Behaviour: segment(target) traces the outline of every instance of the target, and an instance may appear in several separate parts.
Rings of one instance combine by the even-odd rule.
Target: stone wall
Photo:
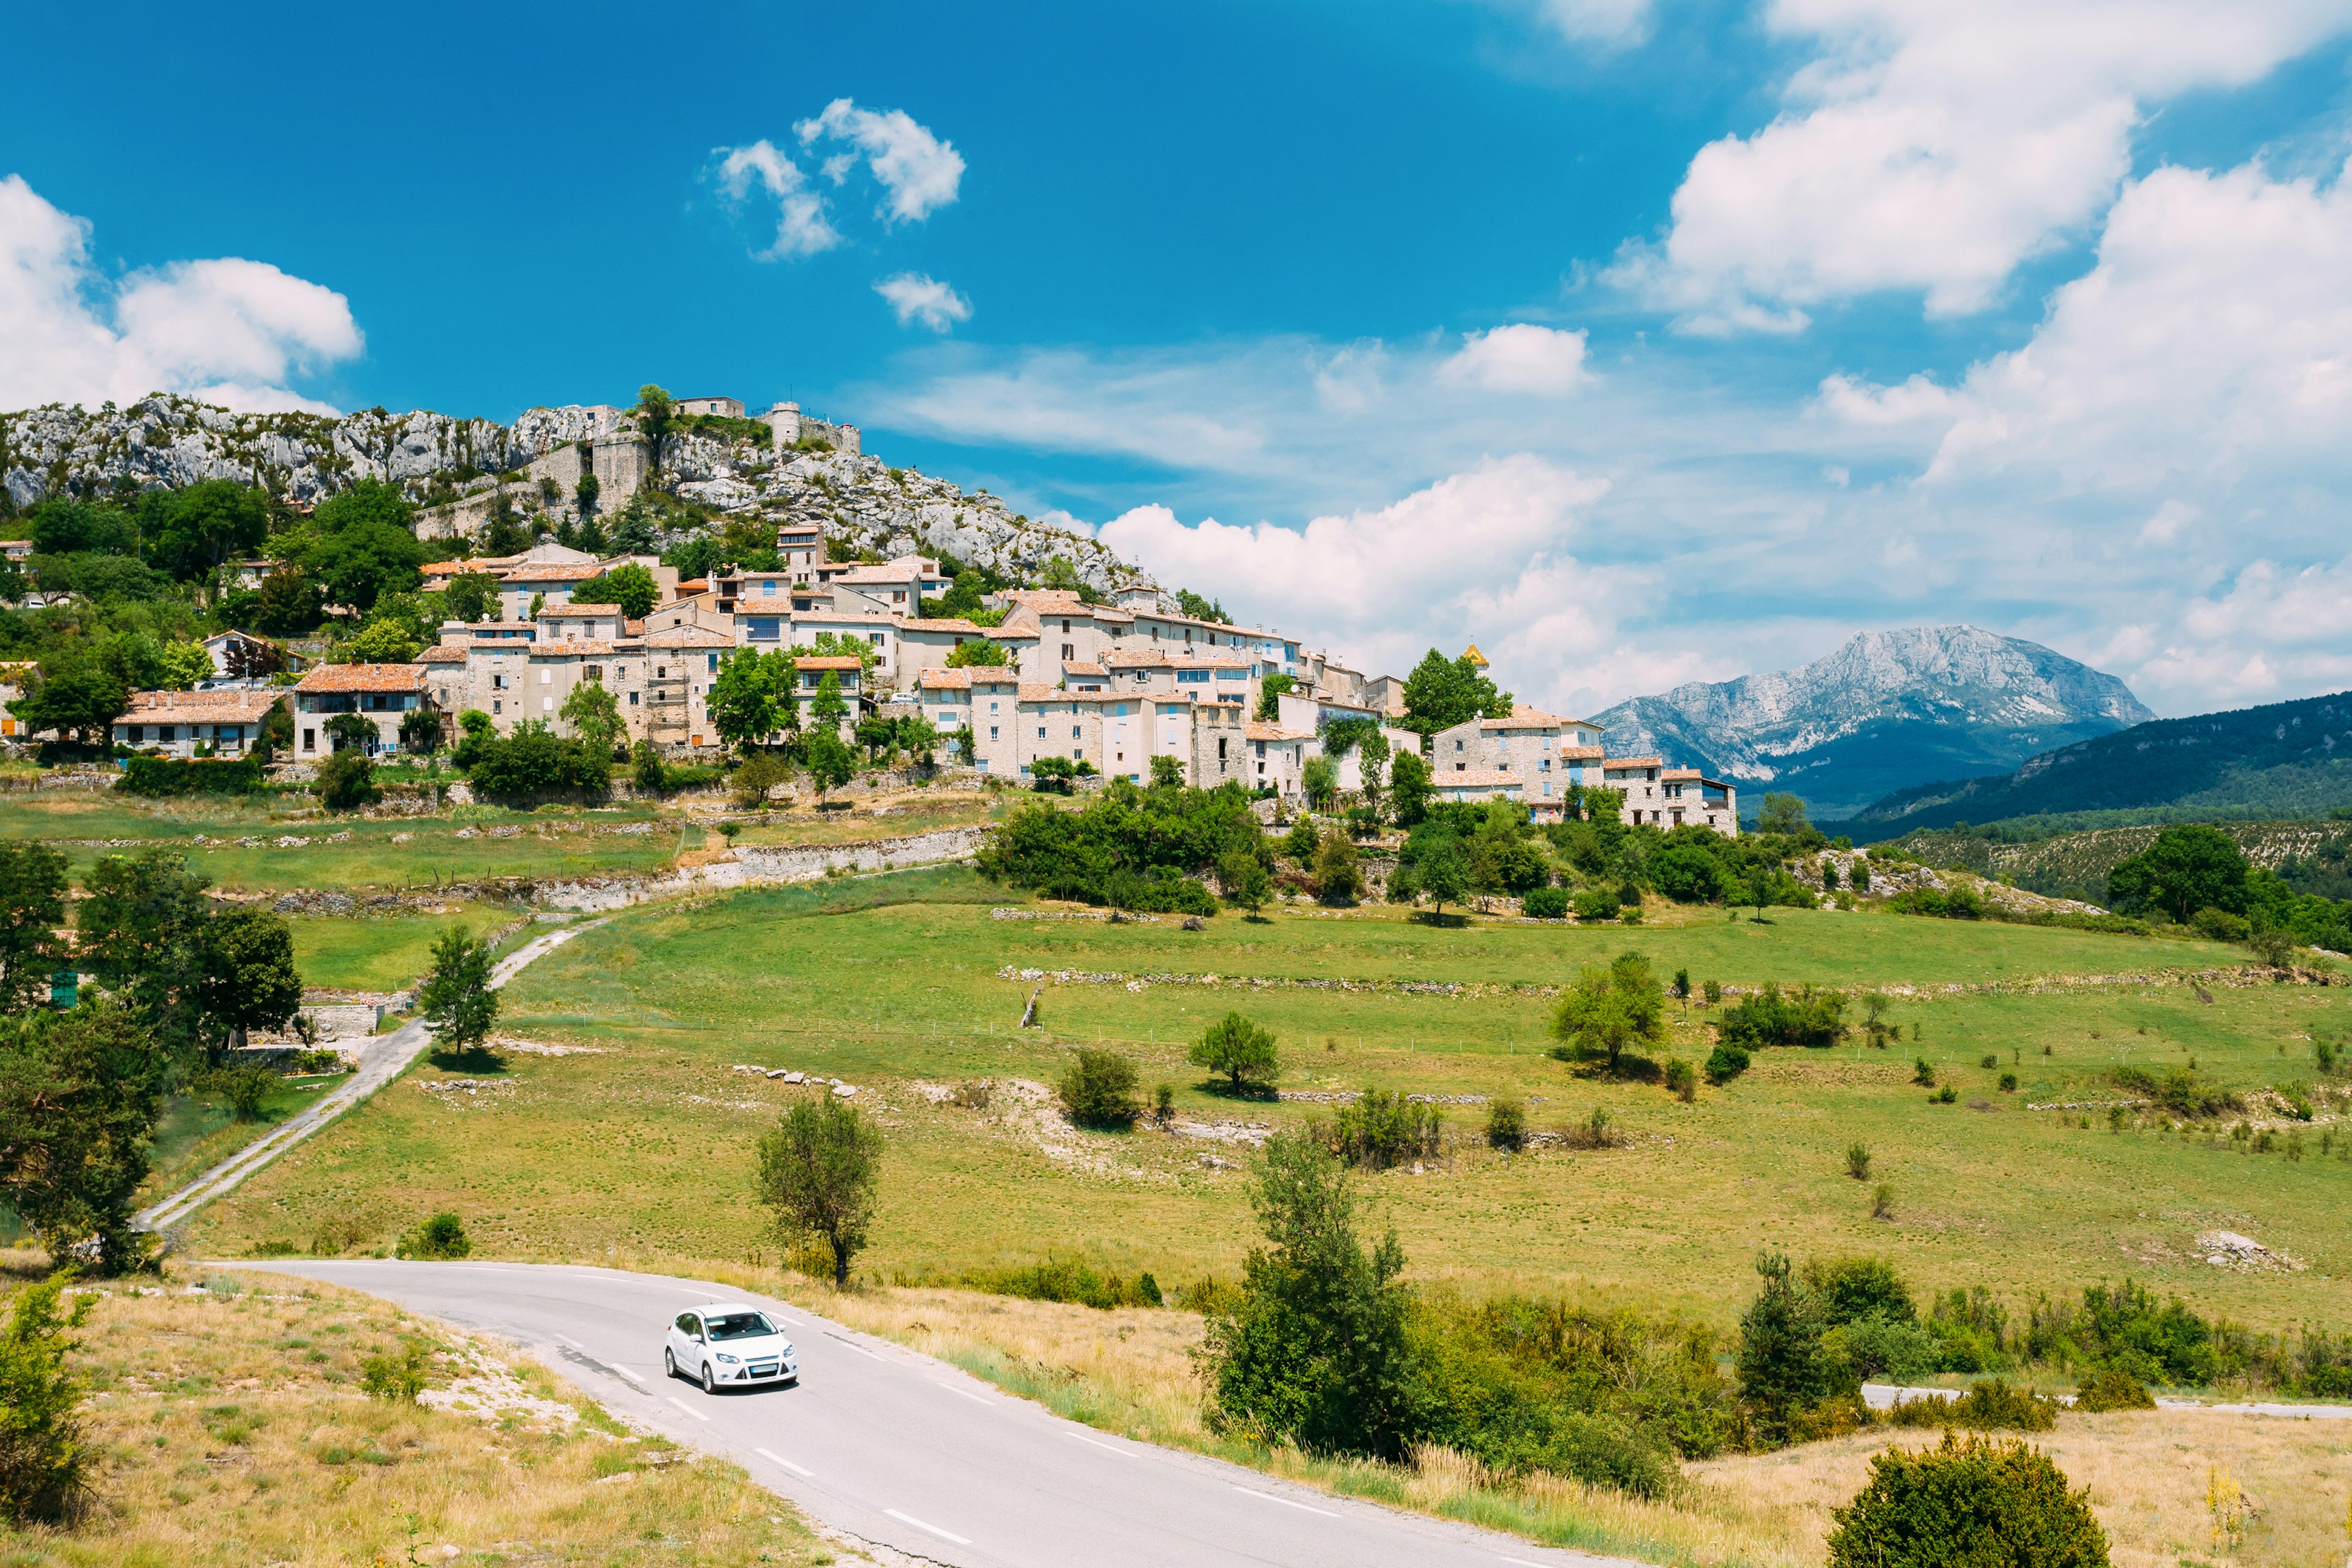
[[[593,471],[598,481],[598,511],[608,514],[617,511],[645,484],[650,467],[649,445],[634,434],[615,434],[597,437],[592,450]]]
[[[603,879],[540,884],[538,900],[551,908],[585,912],[604,912],[660,898],[821,879],[830,871],[872,872],[964,860],[977,853],[989,829],[982,826],[938,830],[903,837],[843,846],[739,847],[728,858],[646,879]]]

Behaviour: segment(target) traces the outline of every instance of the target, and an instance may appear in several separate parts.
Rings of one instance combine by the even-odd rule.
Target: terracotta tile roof
[[[131,693],[130,709],[120,721],[145,722],[163,718],[187,723],[255,722],[283,698],[283,689],[247,689],[207,691],[142,691]]]
[[[1054,606],[1056,613],[1061,613],[1061,606],[1073,606],[1081,611],[1087,608],[1076,592],[1066,590],[1022,589],[1005,591],[1002,595],[1008,603],[1042,609],[1047,606]]]
[[[710,592],[711,584],[706,577],[681,582],[677,588],[677,601],[705,595]]]
[[[597,618],[617,615],[619,606],[614,604],[574,601],[565,605],[544,607],[536,618],[540,620],[575,618]]]
[[[509,584],[531,582],[583,582],[603,574],[607,568],[594,563],[523,563],[501,573],[502,580]]]
[[[791,612],[790,618],[796,624],[853,623],[886,626],[900,625],[900,618],[883,612],[873,611],[810,610]]]
[[[930,558],[910,555],[878,563],[864,563],[836,576],[835,581],[854,584],[861,583],[889,584],[909,582],[919,575],[941,578],[946,576]]]
[[[917,682],[918,688],[925,689],[941,689],[970,690],[971,684],[971,672],[965,668],[927,668],[919,672]]]
[[[525,650],[534,659],[567,657],[604,657],[635,653],[641,650],[631,642],[588,638],[571,638],[529,645]]]
[[[304,676],[295,689],[306,692],[412,690],[421,689],[424,683],[424,667],[418,664],[339,664],[321,666]]]
[[[860,670],[863,667],[861,659],[849,656],[804,656],[794,658],[795,668],[803,669],[831,670]]]
[[[1107,672],[1100,664],[1079,661],[1065,661],[1062,667],[1065,676],[1080,676],[1098,678],[1107,678]]]
[[[1523,782],[1517,773],[1505,770],[1471,770],[1446,773],[1436,773],[1432,776],[1432,787],[1437,789],[1480,788],[1520,788]]]
[[[648,635],[643,639],[647,648],[730,648],[736,646],[731,637],[698,626],[683,625]]]
[[[953,617],[908,617],[900,622],[902,629],[908,631],[939,632],[979,636],[988,629],[968,620]]]
[[[1065,695],[1050,684],[1023,682],[1018,685],[1018,698],[1022,702],[1043,701],[1057,701],[1065,699]]]
[[[1657,767],[1662,765],[1662,758],[1655,756],[1604,759],[1602,764],[1604,769],[1627,769]]]
[[[1562,746],[1557,749],[1557,754],[1565,760],[1599,760],[1604,757],[1604,749],[1597,746],[1579,747]]]
[[[1310,730],[1297,730],[1286,729],[1277,723],[1255,721],[1248,725],[1245,734],[1249,741],[1282,742],[1312,740],[1317,738],[1317,731]]]
[[[469,648],[454,644],[444,643],[426,648],[420,654],[418,662],[426,665],[464,665],[468,659]]]
[[[1668,768],[1662,771],[1662,780],[1681,781],[1698,780],[1701,776],[1699,770],[1687,768],[1680,769]]]
[[[981,628],[984,635],[992,639],[1003,641],[1028,639],[1034,640],[1041,637],[1041,631],[1034,618],[1018,625],[1009,623],[1000,626]]]
[[[1478,722],[1481,731],[1501,731],[1519,729],[1554,728],[1576,725],[1577,721],[1528,709],[1517,709],[1507,719],[1480,719]]]

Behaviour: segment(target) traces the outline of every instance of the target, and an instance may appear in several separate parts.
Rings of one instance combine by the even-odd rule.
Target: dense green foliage
[[[68,1313],[58,1310],[67,1274],[56,1274],[20,1291],[11,1304],[8,1322],[0,1331],[0,1519],[13,1525],[69,1523],[82,1510],[90,1493],[88,1471],[100,1454],[85,1442],[77,1411],[85,1385],[66,1359],[79,1344],[70,1334],[84,1324],[98,1299],[81,1295]]]
[[[578,605],[613,605],[629,620],[642,620],[659,601],[659,587],[650,570],[634,563],[610,569],[582,583],[573,592],[572,603]]]
[[[51,976],[70,956],[68,945],[57,932],[65,924],[68,864],[64,855],[37,843],[0,839],[0,1015],[12,1014],[43,1004],[48,996]]]
[[[1270,1092],[1280,1073],[1280,1060],[1274,1034],[1256,1026],[1238,1012],[1231,1012],[1212,1026],[1189,1051],[1187,1060],[1225,1077],[1227,1092],[1236,1095]]]
[[[1159,1285],[1148,1270],[1129,1279],[1114,1272],[1101,1272],[1080,1261],[1047,1259],[1044,1264],[967,1271],[953,1281],[964,1288],[1018,1299],[1079,1304],[1104,1310],[1123,1307],[1160,1308],[1167,1304]]]
[[[1513,710],[1513,694],[1501,691],[1467,654],[1450,660],[1432,647],[1406,679],[1403,693],[1406,713],[1400,725],[1426,736],[1475,718],[1507,718]]]
[[[2107,1543],[2083,1492],[2069,1491],[2065,1479],[2044,1455],[2022,1443],[1948,1435],[1939,1448],[1914,1454],[1893,1448],[1873,1458],[1871,1480],[1850,1504],[1832,1512],[1835,1526],[1829,1542],[1829,1568],[2107,1568]]]
[[[1057,1099],[1066,1115],[1077,1126],[1108,1131],[1130,1128],[1142,1112],[1136,1093],[1139,1077],[1131,1059],[1111,1050],[1080,1048],[1056,1084]]]
[[[158,757],[134,756],[127,760],[124,773],[114,787],[127,794],[156,797],[247,794],[258,790],[263,784],[259,760],[251,756],[231,760],[189,760]]]
[[[884,1143],[880,1131],[853,1106],[830,1096],[796,1103],[759,1140],[757,1190],[761,1201],[772,1209],[781,1237],[814,1238],[829,1254],[836,1286],[846,1285],[853,1258],[865,1246],[872,1226]]]
[[[1784,994],[1776,982],[1767,982],[1761,991],[1724,1010],[1717,1019],[1717,1037],[1726,1044],[1751,1051],[1777,1046],[1824,1047],[1835,1044],[1848,1030],[1843,1016],[1847,1000],[1843,993],[1804,985],[1794,994]]]
[[[149,1142],[173,1065],[132,1013],[110,1003],[84,1001],[68,1014],[39,1012],[0,1023],[0,1195],[60,1265],[84,1242],[95,1242],[96,1267],[110,1274],[137,1267],[145,1257],[145,1243],[131,1228],[134,1195],[150,1170]]]
[[[599,795],[609,790],[612,767],[609,745],[600,746],[587,740],[557,736],[541,721],[523,721],[507,736],[473,740],[470,752],[462,742],[458,757],[468,768],[470,782],[478,792],[495,797],[514,797],[568,791]]]
[[[436,941],[432,950],[433,966],[417,994],[418,1012],[435,1028],[436,1048],[446,1051],[462,1051],[483,1044],[499,1016],[499,999],[491,984],[493,963],[488,944],[472,939],[461,927],[452,927]]]
[[[1264,862],[1271,855],[1244,793],[1231,783],[1208,791],[1167,784],[1139,785],[1115,777],[1097,797],[1074,812],[1037,801],[1014,808],[980,852],[981,869],[990,877],[1046,896],[1139,910],[1166,909],[1202,913],[1215,913],[1216,901],[1195,879],[1218,867],[1221,858],[1238,853]]]
[[[1588,965],[1561,996],[1554,1013],[1552,1032],[1560,1042],[1551,1054],[1561,1060],[1601,1063],[1609,1073],[1618,1071],[1627,1050],[1665,1040],[1664,992],[1645,957],[1629,951],[1605,968]]]
[[[188,871],[182,856],[158,847],[131,856],[101,856],[85,879],[86,896],[77,910],[80,961],[138,1019],[174,1060],[184,1066],[237,1045],[247,1029],[283,1027],[299,1005],[302,984],[293,967],[290,930],[279,917],[257,908],[215,910],[204,894],[209,879]]]

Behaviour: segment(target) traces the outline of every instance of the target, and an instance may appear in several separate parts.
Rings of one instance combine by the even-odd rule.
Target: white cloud
[[[788,259],[819,253],[841,244],[842,237],[830,223],[822,195],[808,188],[805,174],[789,157],[763,138],[747,146],[714,150],[724,154],[717,174],[721,187],[730,201],[741,203],[755,182],[780,204],[776,240],[761,255],[763,258]]]
[[[344,296],[261,262],[235,258],[175,262],[110,283],[92,267],[89,255],[89,225],[49,205],[17,174],[0,178],[0,406],[19,407],[50,401],[126,404],[156,391],[183,393],[238,410],[331,409],[285,386],[289,379],[358,355],[364,344]]]
[[[905,273],[877,281],[873,288],[890,304],[901,326],[919,321],[935,333],[946,333],[954,323],[969,320],[973,310],[969,300],[946,283],[923,275]]]
[[[813,147],[821,138],[848,142],[864,157],[873,175],[889,193],[885,211],[893,221],[920,221],[936,209],[957,201],[965,162],[950,143],[943,142],[900,110],[882,112],[858,109],[850,99],[835,100],[816,117],[796,123],[795,130],[804,148]],[[837,184],[843,182],[856,160],[848,154],[835,154],[824,163],[824,174]]]
[[[1774,0],[1768,26],[1815,50],[1786,87],[1787,110],[1763,131],[1712,142],[1694,158],[1674,201],[1672,227],[1660,247],[1630,247],[1611,279],[1646,292],[1703,332],[1784,330],[1803,324],[1802,306],[1885,289],[1922,289],[1930,315],[1969,313],[1990,304],[2021,262],[2064,240],[2099,215],[2129,171],[2129,135],[2148,105],[2196,88],[2242,86],[2352,24],[2344,0],[2281,0],[2219,5],[2200,0],[1991,0],[1962,6],[1942,0]]]
[[[2171,544],[2201,517],[2200,510],[2195,506],[2176,498],[2165,500],[2143,525],[2138,533],[2137,542],[2142,544]]]
[[[1448,384],[1477,386],[1490,391],[1558,397],[1577,390],[1594,379],[1586,368],[1587,333],[1516,322],[1465,336],[1464,346],[1439,366],[1438,377]]]
[[[1563,36],[1574,41],[1612,45],[1638,43],[1646,35],[1650,16],[1649,0],[1538,0],[1537,9],[1542,19]]]

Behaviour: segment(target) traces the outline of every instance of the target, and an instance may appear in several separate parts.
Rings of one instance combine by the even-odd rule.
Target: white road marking
[[[1255,1497],[1327,1518],[1339,1519],[1342,1516],[1273,1494],[1240,1486],[1235,1483],[1228,1483],[1234,1489]]]
[[[1516,1568],[1540,1568],[1540,1565],[1530,1563],[1525,1560],[1506,1556],[1500,1556],[1497,1561],[1516,1565]]]
[[[1097,1441],[1076,1433],[1065,1431],[1065,1435],[1083,1443],[1125,1458],[1137,1458],[1128,1450]]]
[[[670,1396],[668,1402],[699,1421],[708,1422],[711,1417],[674,1396]]]
[[[945,1383],[935,1380],[926,1380],[931,1382],[932,1385],[986,1405],[992,1405],[996,1401]]]
[[[614,1363],[611,1369],[641,1387],[646,1386],[646,1380],[625,1367]]]
[[[763,1447],[758,1447],[753,1451],[776,1464],[803,1478],[813,1478],[814,1472],[783,1458]]]
[[[917,1528],[957,1544],[971,1544],[969,1539],[922,1521],[896,1508],[884,1510],[887,1515]]]
[[[576,1350],[584,1352],[586,1347],[580,1342],[559,1332],[554,1336],[567,1345]]]

